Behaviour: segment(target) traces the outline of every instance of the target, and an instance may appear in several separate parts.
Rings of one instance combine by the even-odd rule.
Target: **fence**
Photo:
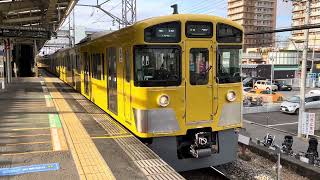
[[[307,78],[306,81],[306,86],[307,88],[311,88],[320,87],[320,81],[319,79],[315,79]],[[292,85],[293,88],[299,88],[300,86],[301,79],[299,78],[294,78],[290,79],[284,79],[283,81],[287,84]]]

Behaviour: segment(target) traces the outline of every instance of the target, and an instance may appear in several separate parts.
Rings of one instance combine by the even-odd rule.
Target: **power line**
[[[304,25],[295,27],[287,28],[283,28],[271,30],[255,32],[252,32],[244,33],[245,35],[249,35],[266,34],[277,33],[281,32],[285,32],[299,30],[313,29],[320,28],[320,24],[314,24],[312,25]]]
[[[200,10],[200,11],[207,8],[213,8],[211,6],[213,5],[212,2],[206,2],[208,3],[200,4],[200,5],[195,7],[188,12],[192,13],[196,12]]]
[[[227,7],[228,6],[224,6],[224,7],[219,8],[221,7],[216,7],[221,9],[217,10],[216,9],[212,11],[206,12],[203,13],[209,14],[220,11],[221,10]]]
[[[192,10],[195,8],[202,6],[203,4],[204,3],[208,1],[210,0],[202,0],[204,1],[196,2],[197,5],[194,4],[190,6],[193,6],[182,10],[181,12],[184,12]]]
[[[191,12],[194,13],[203,13],[207,11],[212,11],[214,9],[219,8],[219,6],[224,5],[225,2],[223,1],[225,0],[221,0],[215,4],[211,4],[209,7],[207,6],[197,9]]]

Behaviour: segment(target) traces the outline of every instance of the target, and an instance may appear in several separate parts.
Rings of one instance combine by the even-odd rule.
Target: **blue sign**
[[[8,168],[0,168],[0,176],[9,176],[22,174],[36,172],[54,171],[58,170],[60,168],[59,163],[53,163],[49,164],[43,164],[27,166],[23,166]]]
[[[307,77],[311,79],[316,79],[317,74],[315,73],[309,73],[308,72]]]

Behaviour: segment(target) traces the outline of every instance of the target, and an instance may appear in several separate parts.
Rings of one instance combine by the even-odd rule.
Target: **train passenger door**
[[[90,75],[91,73],[90,70],[91,72],[90,68],[91,70],[90,65],[90,59],[88,53],[84,53],[84,91],[87,96],[90,96]]]
[[[75,72],[74,74],[75,70],[75,58],[74,54],[72,54],[70,55],[71,61],[70,60],[71,64],[71,74],[72,82],[72,86],[75,87]]]
[[[108,84],[107,82],[108,90],[107,89],[108,96],[108,109],[114,113],[117,114],[118,112],[117,91],[117,63],[116,48],[109,48],[107,49],[108,63]]]
[[[186,125],[191,124],[208,123],[213,120],[213,82],[212,78],[213,66],[213,54],[212,41],[196,41],[190,40],[186,42],[186,46],[185,50],[186,56],[186,115]]]
[[[124,83],[124,108],[125,122],[131,124],[131,82],[130,84],[131,78],[131,63],[130,52],[130,48],[126,48],[124,51],[124,64],[125,62],[124,71],[124,76],[123,76],[125,80],[123,81]]]

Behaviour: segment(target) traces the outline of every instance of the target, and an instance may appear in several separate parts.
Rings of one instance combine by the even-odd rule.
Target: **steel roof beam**
[[[7,19],[3,19],[3,21],[1,22],[9,24],[12,23],[29,22],[32,21],[40,21],[42,18],[42,16],[34,16],[32,17],[25,17],[21,18]]]
[[[27,14],[29,13],[21,14],[14,14],[6,16],[6,19],[21,18],[30,17],[39,16],[43,16],[43,12],[41,11],[37,11],[39,12],[34,12]]]
[[[57,0],[50,0],[49,3],[49,4],[46,14],[46,21],[47,23],[51,20],[52,16],[53,16],[58,13],[56,13],[57,9],[56,8]]]
[[[21,9],[33,8],[35,7],[35,3],[29,0],[27,1],[14,1],[5,3],[1,3],[0,8],[0,12],[5,13],[12,11],[19,11]]]

